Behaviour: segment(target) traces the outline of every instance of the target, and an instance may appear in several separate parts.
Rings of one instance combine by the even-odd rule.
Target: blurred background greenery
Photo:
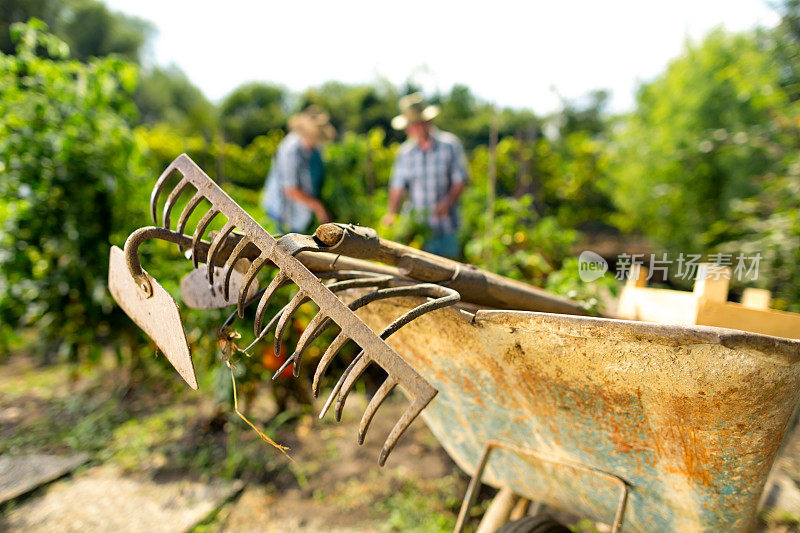
[[[163,358],[153,358],[154,348],[113,303],[106,289],[109,246],[122,244],[130,231],[148,223],[148,195],[155,178],[178,155],[185,151],[257,219],[268,224],[258,205],[259,194],[289,115],[313,102],[328,110],[341,136],[325,149],[329,177],[321,193],[335,220],[375,227],[386,237],[418,245],[415,221],[405,219],[392,228],[380,227],[392,162],[403,135],[389,128],[399,97],[419,89],[412,84],[350,85],[334,81],[297,93],[275,84],[255,82],[240,86],[215,106],[176,68],[141,64],[142,51],[153,31],[147,22],[110,11],[97,0],[5,0],[0,7],[0,357],[23,352],[41,364],[68,363],[77,370],[110,357],[131,382],[122,395],[152,375],[167,376]],[[633,111],[613,116],[606,108],[608,93],[600,89],[546,117],[521,109],[496,109],[462,85],[429,97],[443,109],[436,125],[461,137],[468,152],[471,180],[462,202],[464,224],[461,240],[467,262],[574,297],[596,311],[601,290],[614,292],[618,283],[609,276],[591,285],[578,281],[576,254],[598,242],[610,243],[613,253],[625,251],[629,242],[646,242],[650,250],[698,253],[731,252],[763,255],[757,286],[773,291],[773,307],[800,312],[800,21],[800,0],[786,0],[779,6],[780,24],[739,34],[718,29],[686,47],[659,76],[640,86]],[[229,402],[228,382],[211,370],[221,368],[213,331],[223,319],[222,313],[188,313],[186,323],[201,378]],[[148,244],[143,263],[174,293],[187,265],[171,247]],[[270,365],[266,356],[238,366],[244,392],[254,396]],[[492,155],[489,140],[494,121],[499,140],[496,147],[497,186],[492,228],[486,228],[488,178]],[[224,472],[237,476],[250,459],[243,458]],[[686,281],[667,279],[674,286],[687,288]]]

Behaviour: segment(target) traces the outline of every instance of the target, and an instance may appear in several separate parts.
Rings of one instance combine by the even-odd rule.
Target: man
[[[335,139],[336,131],[330,123],[328,114],[315,106],[309,106],[305,111],[290,117],[288,125],[290,131],[277,148],[261,199],[261,205],[270,217],[277,221],[281,231],[306,233],[310,230],[315,214],[320,223],[331,222],[330,214],[319,199],[324,177],[324,168],[320,150],[323,143]]]
[[[426,104],[421,94],[415,93],[402,98],[399,103],[401,114],[392,119],[392,126],[399,130],[404,129],[409,139],[401,146],[395,161],[390,184],[388,211],[382,222],[390,227],[394,222],[399,208],[407,190],[411,210],[424,213],[433,236],[422,245],[426,251],[447,257],[456,258],[461,255],[457,235],[459,227],[458,214],[458,201],[467,181],[466,161],[462,145],[454,135],[434,128],[431,121],[440,113],[438,107]]]

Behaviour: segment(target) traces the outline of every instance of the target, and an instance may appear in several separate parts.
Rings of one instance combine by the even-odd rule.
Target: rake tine
[[[336,405],[334,414],[337,422],[341,421],[341,417],[346,399],[353,387],[356,381],[366,369],[372,360],[365,356],[362,350],[353,361],[341,388]]]
[[[381,336],[384,340],[395,333],[404,326],[416,319],[429,312],[455,304],[460,300],[460,294],[452,289],[445,289],[453,293],[446,296],[437,298],[424,303],[405,313],[390,324],[382,331]]]
[[[374,277],[350,279],[333,283],[327,286],[334,293],[352,288],[379,287],[385,287],[393,279],[392,276],[374,276]],[[312,326],[313,321],[307,327],[297,344],[293,356],[295,363],[294,376],[298,375],[298,369],[303,353],[308,346],[312,342],[321,335],[322,331],[329,326],[328,322],[323,323],[321,331],[316,331]],[[310,335],[305,335],[306,331],[311,331]],[[356,307],[351,309],[358,309]]]
[[[234,248],[227,260],[225,266],[223,289],[223,295],[226,301],[229,297],[230,281],[233,267],[240,257],[247,245],[251,242],[249,238],[243,237]]]
[[[400,437],[432,399],[433,395],[426,398],[419,398],[413,402],[411,406],[405,411],[401,418],[394,427],[384,443],[379,458],[379,466],[384,466],[387,458],[395,446]]]
[[[206,263],[208,268],[208,279],[209,285],[213,285],[214,268],[214,264],[221,245],[227,238],[229,234],[233,231],[235,224],[230,221],[228,221],[223,227],[212,241],[208,250]]]
[[[294,352],[289,359],[295,361],[299,359],[299,354],[301,354],[309,344],[318,338],[332,323],[331,319],[319,311],[309,323],[299,339]],[[299,375],[299,365],[295,364],[293,371],[295,377]]]
[[[243,350],[248,353],[267,333],[267,332],[273,328],[285,309],[285,307],[280,310],[261,331],[255,339]],[[262,291],[258,291],[261,293],[265,290],[263,288]],[[236,315],[236,312],[233,313]]]
[[[177,232],[183,234],[189,218],[195,209],[202,201],[205,198],[199,190],[194,195],[184,207],[179,217],[178,223]],[[184,247],[179,245],[179,249],[183,252]]]
[[[177,167],[177,159],[169,165],[159,177],[151,193],[150,202],[151,217],[154,225],[158,225],[157,218],[157,204],[159,196],[165,185],[168,179]]]
[[[359,428],[358,435],[358,444],[363,445],[367,431],[376,411],[394,389],[398,383],[392,377],[387,377],[370,401],[362,417]]]
[[[365,295],[355,300],[348,305],[349,308],[354,311],[374,301],[386,299],[398,296],[415,295],[419,295],[419,292],[423,285],[415,285],[411,286],[405,286],[389,288],[385,288]]]
[[[451,289],[427,285],[421,285],[404,288],[418,293],[426,288],[433,292],[446,295],[422,304],[407,312],[387,326],[380,334],[380,338],[385,340],[405,325],[427,313],[453,304],[461,299],[459,293]],[[338,393],[339,397],[336,406],[336,421],[340,420],[341,413],[346,399],[354,383],[370,362],[363,362],[365,357],[363,351],[356,355],[351,364],[342,375],[333,390],[320,416],[320,419],[330,406],[334,396]],[[380,296],[368,300],[368,297],[375,295],[381,291],[367,295],[351,304],[354,310],[375,300],[391,297],[388,293],[392,290],[396,295],[399,291],[388,289]],[[380,400],[374,408],[379,407],[383,400]],[[362,304],[357,306],[353,304]]]
[[[318,418],[323,419],[333,403],[334,400],[337,396],[347,376],[359,360],[358,355],[350,364],[334,386],[323,407],[320,412]]]
[[[312,387],[312,391],[315,398],[319,396],[319,388],[321,380],[333,358],[349,339],[350,338],[340,332],[331,344],[330,344],[320,360],[315,371]]]
[[[234,310],[223,323],[218,331],[220,331],[226,327],[230,326],[235,320],[238,315],[238,310]],[[261,296],[265,289],[261,289],[254,294],[252,298],[251,298],[246,302],[245,306],[249,306],[250,304]],[[244,351],[248,351],[252,346],[250,346]]]
[[[294,358],[294,353],[293,355],[289,357],[275,373],[272,379],[274,380],[293,362]]]
[[[280,348],[283,335],[291,317],[302,304],[309,300],[308,296],[301,290],[299,290],[290,301],[281,315],[281,317],[277,324],[274,340],[274,353],[280,353]]]
[[[194,269],[198,268],[198,257],[197,248],[200,241],[208,226],[211,222],[220,212],[217,208],[212,208],[202,217],[197,226],[193,235],[192,244],[192,261]]]
[[[266,327],[261,327],[267,306],[273,294],[281,287],[293,281],[280,270],[277,275],[266,289],[260,291],[261,297],[256,314],[254,328],[257,338],[248,346],[247,351],[264,337],[267,332],[274,326],[276,322],[288,308],[288,304],[274,317]],[[348,279],[331,284],[327,286],[333,293],[349,288],[371,286],[383,286],[392,280],[393,276],[376,276],[370,275],[366,279],[362,273],[348,273]],[[302,336],[297,346],[302,349],[300,355],[305,348],[304,344],[312,342],[320,335],[315,335],[308,341],[308,337],[313,333],[321,319],[312,320],[304,332],[311,332],[306,337]],[[338,349],[329,355],[329,360],[335,353]],[[326,275],[333,273],[322,273]],[[291,359],[294,360],[294,353]]]
[[[245,276],[245,279],[241,290],[239,296],[237,307],[239,317],[243,319],[244,315],[245,302],[247,298],[247,294],[249,287],[262,267],[269,261],[269,257],[263,253],[251,264]],[[225,279],[229,281],[229,276]]]
[[[419,291],[419,286],[412,286],[408,287],[399,287],[388,289],[382,289],[363,296],[351,302],[348,306],[353,311],[357,310],[374,301]],[[312,321],[303,333],[300,338],[295,352],[299,352],[319,336],[330,323],[325,321],[319,328],[321,330],[317,333],[312,327],[319,316],[319,313]],[[333,399],[336,395],[347,377],[353,366],[358,360],[358,355],[341,376],[319,416],[320,420],[325,415]],[[329,357],[333,357],[332,353]]]
[[[254,333],[259,341],[265,332],[264,329],[268,330],[271,328],[262,328],[263,319],[270,301],[274,294],[277,290],[291,281],[283,271],[278,270],[278,272],[261,296],[257,307],[256,316],[254,322]]]
[[[163,227],[170,229],[170,215],[175,203],[179,197],[189,185],[189,181],[184,177],[180,181],[176,187],[169,194],[165,203],[163,213]]]
[[[351,278],[340,278],[335,282],[327,286],[332,292],[337,292],[353,288],[373,287],[382,288],[388,286],[389,282],[393,280],[393,276],[387,275],[385,276],[374,276]]]

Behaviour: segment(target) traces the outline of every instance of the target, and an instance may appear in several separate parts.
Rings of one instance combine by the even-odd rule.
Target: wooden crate
[[[701,264],[698,270],[693,292],[647,288],[647,269],[640,265],[633,265],[629,277],[621,295],[618,313],[620,318],[674,324],[716,326],[788,338],[800,338],[800,314],[769,309],[771,297],[769,291],[749,288],[745,290],[741,303],[727,301],[729,283],[731,272],[728,267],[711,264]]]

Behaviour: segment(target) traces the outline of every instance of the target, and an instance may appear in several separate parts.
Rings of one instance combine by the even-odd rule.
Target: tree
[[[34,17],[38,18],[50,26],[54,24],[63,5],[62,1],[54,0],[3,0],[0,4],[0,52],[7,54],[13,54],[17,48],[11,37],[10,26],[16,22],[25,22]]]
[[[233,142],[242,146],[248,145],[256,137],[267,133],[271,130],[284,128],[287,119],[288,101],[289,95],[285,88],[278,85],[256,82],[241,85],[225,98],[220,108],[220,125],[226,140]]]
[[[46,33],[46,25],[34,19],[28,24],[14,24],[11,31],[19,44],[15,56],[0,54],[0,162],[3,178],[0,182],[0,339],[19,328],[36,325],[38,337],[45,345],[74,356],[79,348],[98,351],[98,345],[92,342],[107,326],[112,306],[106,288],[109,248],[113,232],[115,242],[122,242],[132,219],[130,213],[142,189],[137,182],[136,147],[129,124],[135,111],[130,96],[136,81],[136,66],[116,58],[93,59],[84,64],[67,58],[68,48],[64,42]],[[45,51],[47,56],[37,55],[39,50]]]
[[[378,85],[351,85],[340,82],[327,82],[320,86],[307,89],[300,98],[300,109],[312,104],[317,105],[326,110],[331,116],[331,123],[343,134],[348,131],[363,134],[375,128],[379,128],[391,133],[390,121],[397,113],[397,94],[393,87],[386,82],[382,82]]]
[[[153,32],[152,24],[141,19],[110,11],[103,3],[96,0],[4,0],[0,5],[0,51],[7,54],[14,53],[14,46],[10,38],[9,27],[16,22],[24,22],[33,17],[41,19],[51,28],[54,35],[60,38],[70,46],[72,57],[84,61],[90,58],[116,54],[132,62],[140,63],[142,48]]]
[[[532,112],[528,110],[518,110],[509,108],[497,109],[491,104],[476,97],[467,86],[456,84],[447,95],[434,95],[433,101],[441,106],[441,113],[435,122],[438,126],[457,135],[468,150],[488,143],[494,115],[497,114],[498,138],[511,137],[516,137],[531,141],[538,137],[541,123],[540,119]]]
[[[777,8],[782,18],[774,30],[768,34],[774,39],[774,58],[781,68],[781,85],[793,101],[800,100],[800,0],[786,0]]]
[[[186,76],[179,68],[173,66],[166,68],[156,67],[144,73],[134,94],[134,100],[140,113],[139,118],[141,123],[149,125],[168,123],[174,128],[183,130],[190,134],[200,134],[208,139],[212,137],[216,129],[216,110],[203,94]]]
[[[563,108],[560,114],[560,137],[565,138],[575,132],[585,132],[590,135],[595,136],[605,132],[608,121],[603,117],[611,92],[604,90],[593,90],[584,98],[577,101],[562,101]]]
[[[57,35],[61,35],[70,47],[73,58],[85,61],[92,57],[99,57],[115,54],[137,64],[141,62],[141,50],[153,29],[151,24],[138,18],[112,12],[102,3],[96,0],[68,0],[59,14],[55,27]]]
[[[669,65],[665,73],[639,89],[636,110],[624,120],[616,137],[608,191],[620,213],[613,219],[620,228],[631,231],[636,230],[684,252],[704,251],[711,243],[707,231],[714,222],[728,217],[732,200],[749,197],[758,190],[753,178],[773,169],[780,158],[774,154],[772,148],[778,140],[768,126],[774,113],[788,102],[786,94],[779,89],[780,71],[773,59],[768,43],[757,34],[733,34],[715,29],[700,44],[688,44],[685,53]]]
[[[774,60],[780,69],[779,87],[775,91],[784,93],[790,103],[772,110],[770,118],[761,128],[764,133],[750,138],[747,142],[767,145],[771,157],[779,163],[766,172],[753,178],[757,191],[753,196],[731,203],[729,220],[722,220],[713,225],[709,232],[711,241],[718,242],[717,251],[760,258],[758,276],[754,283],[773,292],[772,306],[798,312],[800,308],[800,286],[797,282],[800,277],[800,158],[796,149],[800,142],[800,0],[787,0],[780,8],[782,18],[777,27],[761,36],[772,46]]]

